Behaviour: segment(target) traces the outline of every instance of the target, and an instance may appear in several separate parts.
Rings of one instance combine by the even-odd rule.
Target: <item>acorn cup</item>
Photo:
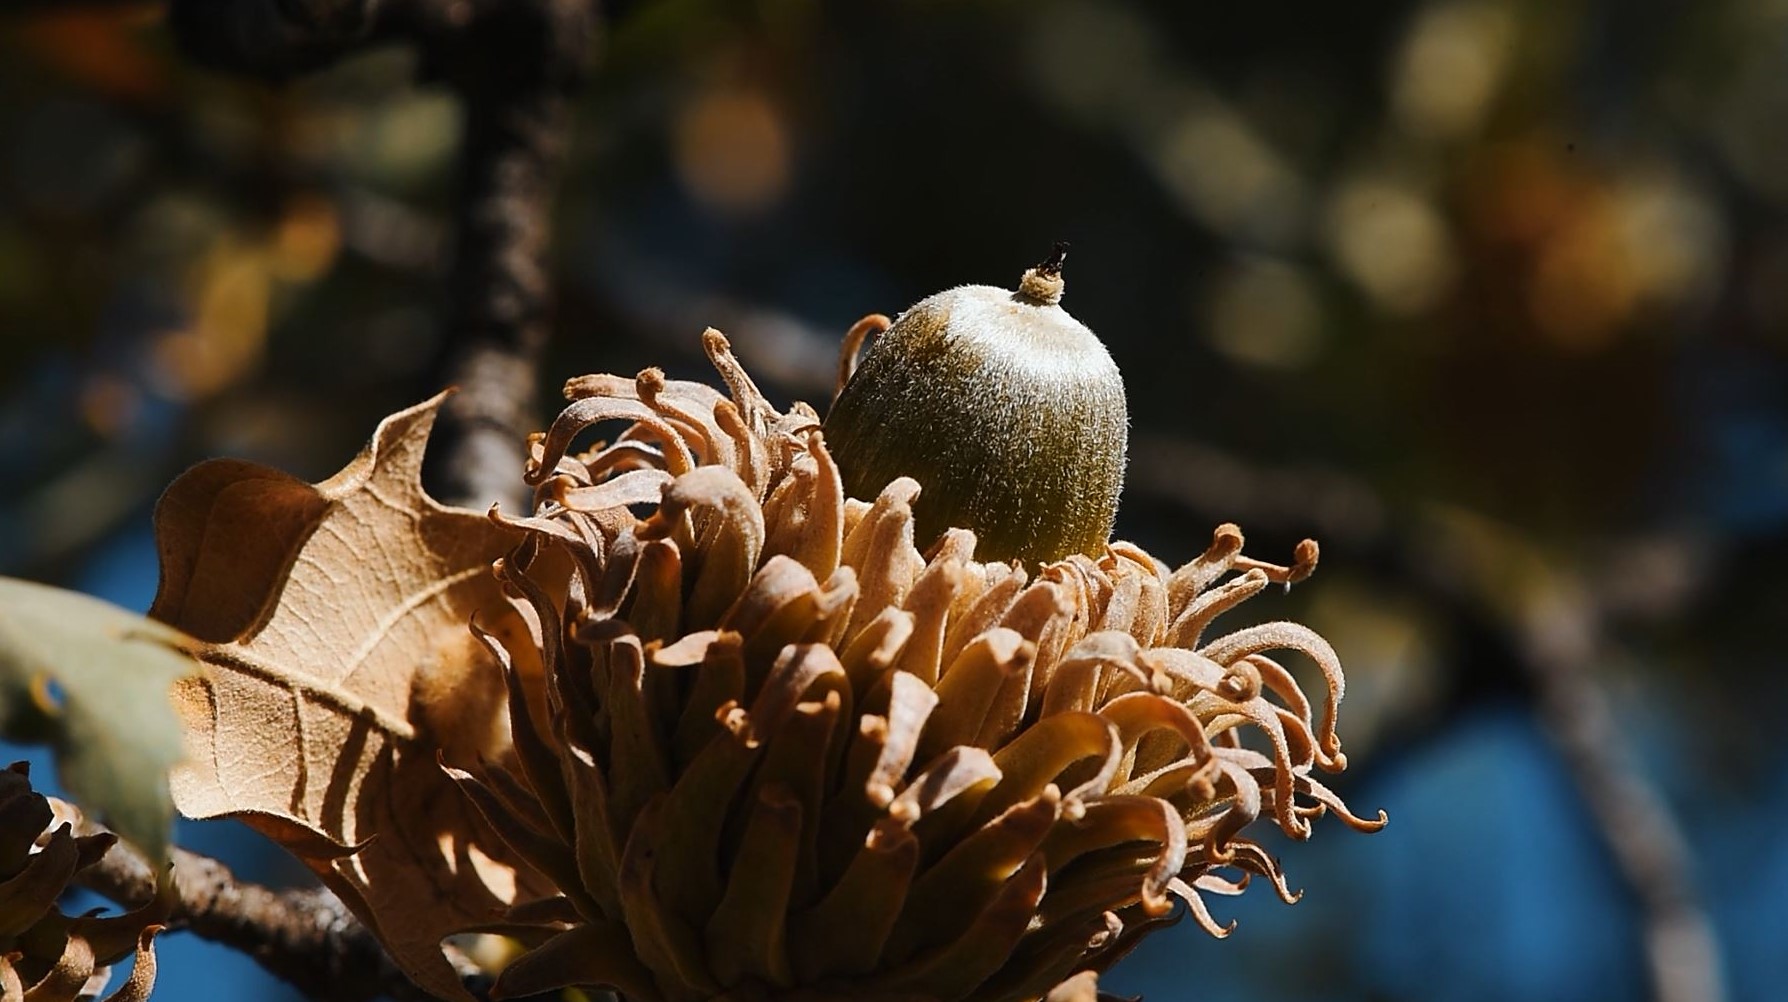
[[[925,488],[913,507],[919,544],[923,549],[952,526],[976,532],[978,558],[988,561],[1020,560],[1032,567],[1074,554],[1101,555],[1113,525],[1124,473],[1128,420],[1122,377],[1099,338],[1060,307],[1066,244],[1058,244],[1048,259],[1025,273],[1016,292],[988,286],[960,286],[919,301],[880,334],[826,416],[824,429],[850,497],[869,501],[897,477],[911,477]]]
[[[1311,542],[1285,567],[1246,558],[1235,526],[1220,526],[1205,553],[1174,571],[1134,545],[1103,539],[1122,456],[1078,465],[1102,473],[1097,512],[1076,511],[1074,528],[921,525],[930,482],[903,474],[853,499],[816,413],[801,403],[782,413],[766,401],[716,330],[703,343],[729,392],[647,371],[634,378],[586,375],[566,384],[570,404],[530,449],[537,508],[529,517],[490,516],[526,534],[496,570],[538,632],[545,687],[535,692],[497,638],[481,634],[507,675],[514,760],[451,775],[506,841],[559,889],[554,897],[517,903],[496,930],[530,947],[499,975],[494,994],[509,998],[571,986],[609,986],[633,1002],[880,1000],[1093,1002],[1097,975],[1153,929],[1186,914],[1220,937],[1203,895],[1239,893],[1253,873],[1293,901],[1276,860],[1246,833],[1262,817],[1299,840],[1329,811],[1363,831],[1384,823],[1356,818],[1313,773],[1345,768],[1335,724],[1344,676],[1330,645],[1304,627],[1278,622],[1215,636],[1210,622],[1269,586],[1307,577],[1317,557]],[[981,553],[982,532],[1011,544],[1048,538],[1068,554],[1036,569]],[[1106,448],[1122,449],[1122,400],[1113,377],[1096,398]],[[1321,697],[1314,702],[1272,651],[1291,651],[1310,661]],[[990,393],[965,383],[955,420],[970,421]],[[619,436],[574,454],[573,444],[594,426],[617,423]],[[860,373],[905,343],[944,344],[889,332]],[[969,505],[975,512],[1031,512],[1030,504],[993,499]],[[959,509],[960,497],[932,512],[946,523]],[[986,440],[995,433],[958,425],[955,435]],[[917,306],[909,331],[935,330]]]

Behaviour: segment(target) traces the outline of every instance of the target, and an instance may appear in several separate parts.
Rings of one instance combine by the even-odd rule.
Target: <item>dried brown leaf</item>
[[[519,532],[475,512],[442,506],[423,492],[418,471],[441,396],[385,419],[364,451],[335,477],[313,486],[267,468],[231,461],[205,463],[174,481],[155,516],[164,576],[151,615],[205,640],[202,675],[179,683],[173,695],[187,733],[187,761],[172,774],[175,804],[190,817],[239,817],[299,855],[375,931],[410,977],[444,997],[460,994],[459,982],[439,951],[442,936],[490,919],[539,878],[511,863],[508,853],[436,764],[437,755],[463,766],[504,751],[503,674],[466,626],[474,617],[492,633],[526,639],[528,627],[507,601],[489,567],[519,539]],[[525,639],[510,650],[538,650]]]

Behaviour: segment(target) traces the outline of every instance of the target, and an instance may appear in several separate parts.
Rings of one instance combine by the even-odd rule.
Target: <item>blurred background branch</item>
[[[552,292],[547,256],[551,243],[555,185],[569,138],[570,102],[582,81],[593,43],[596,0],[498,1],[481,5],[464,26],[426,31],[425,68],[448,81],[465,107],[465,130],[455,214],[457,247],[449,279],[448,320],[435,382],[460,387],[443,411],[443,423],[425,472],[430,490],[443,500],[479,508],[501,500],[510,511],[528,511],[530,502],[519,477],[527,434],[541,426],[536,404],[540,362],[550,331]]]
[[[167,19],[186,56],[201,65],[270,80],[283,80],[299,73],[321,69],[372,42],[388,41],[402,23],[410,20],[413,9],[423,6],[414,0],[169,0]]]
[[[444,332],[430,375],[435,383],[460,388],[443,410],[426,473],[429,487],[441,500],[480,508],[501,501],[511,510],[525,510],[526,496],[519,479],[525,435],[536,427],[540,356],[548,339],[551,293],[546,257],[551,238],[552,198],[568,138],[570,101],[582,83],[595,39],[597,0],[172,0],[168,24],[187,54],[200,64],[275,81],[324,67],[368,45],[404,40],[418,47],[422,80],[445,82],[460,102],[463,118]]]

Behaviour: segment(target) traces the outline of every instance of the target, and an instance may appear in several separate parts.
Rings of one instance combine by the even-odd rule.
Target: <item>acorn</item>
[[[1016,292],[989,286],[966,285],[935,294],[910,307],[877,337],[831,407],[823,430],[849,496],[870,501],[895,477],[910,476],[922,486],[914,508],[916,541],[923,549],[950,527],[970,528],[977,536],[976,560],[1042,564],[1074,554],[1103,555],[1113,525],[1124,471],[1128,424],[1126,399],[1120,372],[1097,336],[1060,306],[1066,245],[1059,243],[1046,261],[1025,272]]]

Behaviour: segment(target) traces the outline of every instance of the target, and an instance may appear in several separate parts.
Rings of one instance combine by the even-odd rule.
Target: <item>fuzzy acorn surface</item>
[[[823,431],[841,470],[847,495],[869,501],[896,476],[912,476],[923,488],[914,506],[917,542],[923,549],[951,526],[975,531],[977,560],[1043,563],[1075,554],[1101,555],[1108,541],[1122,484],[1127,443],[1127,406],[1121,375],[1104,346],[1090,330],[1062,309],[1062,247],[1049,260],[1026,272],[1017,292],[988,286],[962,286],[933,295],[912,306],[878,337],[828,413]]]

